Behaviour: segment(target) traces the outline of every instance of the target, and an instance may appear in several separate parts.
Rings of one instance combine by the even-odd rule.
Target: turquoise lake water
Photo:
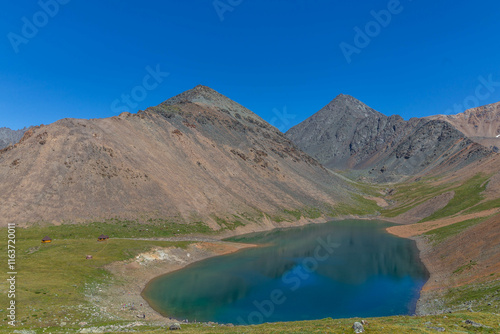
[[[369,317],[413,314],[422,287],[428,279],[428,272],[420,260],[414,241],[395,237],[384,230],[393,224],[374,221],[346,220],[234,237],[230,241],[262,245],[261,247],[246,249],[236,253],[209,259],[195,263],[183,269],[158,278],[149,283],[143,294],[153,308],[166,316],[193,321],[208,321],[238,324],[254,324],[266,322],[309,320],[328,318]]]

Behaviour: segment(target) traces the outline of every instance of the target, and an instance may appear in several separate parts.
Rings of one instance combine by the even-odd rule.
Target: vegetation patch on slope
[[[468,228],[469,228],[482,222],[490,217],[481,217],[477,218],[471,219],[445,226],[429,231],[423,234],[429,236],[430,241],[435,245],[436,245],[453,236],[457,235]]]
[[[331,216],[336,217],[350,215],[357,215],[361,216],[377,214],[381,210],[377,203],[373,200],[367,199],[362,196],[358,194],[352,194],[351,196],[353,200],[352,203],[338,203],[329,213]]]
[[[500,208],[500,198],[491,200],[480,203],[465,211],[464,210],[464,214],[475,213],[484,211],[497,208]]]
[[[95,239],[101,234],[105,234],[113,238],[147,238],[172,237],[180,235],[193,234],[203,234],[207,235],[215,232],[203,222],[185,223],[174,222],[161,219],[151,219],[146,223],[141,223],[137,221],[127,220],[111,219],[104,222],[94,222],[86,224],[63,224],[58,226],[39,224],[26,229],[18,229],[22,238],[33,239],[47,235],[54,239]]]
[[[498,273],[490,278],[493,280],[485,283],[473,284],[449,289],[444,297],[444,304],[452,309],[457,307],[468,308],[476,312],[490,312],[494,313],[498,312],[498,307],[500,307],[500,273]]]
[[[388,208],[382,211],[383,216],[391,218],[398,216],[410,210],[434,197],[442,194],[452,189],[453,185],[448,184],[436,186],[429,183],[432,180],[426,179],[428,180],[423,180],[409,184],[396,185],[393,191],[395,193],[390,198],[391,200],[396,201],[397,205]]]
[[[420,221],[421,222],[429,221],[451,216],[460,212],[477,204],[485,198],[481,193],[486,189],[487,183],[489,176],[482,174],[478,174],[473,177],[461,185],[453,189],[455,191],[455,195],[445,207],[426,218]]]

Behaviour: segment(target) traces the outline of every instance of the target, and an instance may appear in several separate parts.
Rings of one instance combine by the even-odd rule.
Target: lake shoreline
[[[115,317],[126,320],[136,320],[145,314],[146,320],[164,322],[168,324],[180,321],[163,315],[154,310],[143,297],[143,292],[150,282],[165,275],[184,268],[192,264],[212,257],[230,254],[251,247],[255,247],[255,245],[227,242],[221,239],[252,233],[269,231],[277,229],[298,227],[311,224],[320,224],[332,221],[337,221],[351,219],[388,221],[380,217],[360,217],[350,216],[336,219],[329,218],[305,219],[289,224],[277,223],[258,225],[253,225],[225,233],[213,238],[209,238],[205,241],[198,241],[201,238],[194,238],[197,242],[188,246],[186,250],[175,248],[170,248],[159,250],[167,255],[155,259],[154,252],[141,254],[132,260],[109,264],[106,269],[114,275],[119,284],[111,284],[104,289],[101,300],[106,306],[106,312]],[[422,301],[422,290],[416,306],[416,313],[420,314],[425,305]],[[432,275],[427,264],[422,260],[422,243],[417,241],[419,256],[431,276]],[[145,258],[154,259],[145,264],[140,261]],[[185,236],[185,240],[190,239]]]
[[[341,219],[332,219],[328,217],[322,217],[315,219],[307,219],[303,218],[295,222],[277,223],[265,218],[261,225],[250,224],[214,237],[201,236],[170,238],[155,238],[150,240],[181,241],[188,241],[193,240],[195,243],[189,245],[186,250],[173,247],[163,249],[155,248],[168,256],[161,260],[162,256],[156,255],[151,252],[141,254],[130,260],[111,263],[104,268],[112,273],[118,283],[102,286],[99,301],[101,307],[111,318],[118,318],[122,320],[138,320],[144,314],[147,320],[170,324],[179,321],[163,315],[154,310],[142,296],[143,291],[151,281],[200,261],[217,256],[231,254],[247,248],[255,247],[255,245],[221,241],[224,239],[245,234],[270,231],[275,229],[299,227],[311,224],[320,224],[335,220],[360,219],[354,216],[348,216]],[[154,259],[145,264],[141,264],[140,258],[147,258]],[[214,245],[218,245],[222,247],[218,250]]]
[[[158,321],[172,323],[177,321],[161,314],[152,308],[142,295],[144,290],[150,282],[165,275],[182,269],[194,263],[217,256],[231,254],[247,248],[256,247],[249,244],[242,244],[220,241],[205,241],[192,243],[185,249],[174,247],[161,248],[157,246],[149,252],[140,254],[131,260],[115,262],[104,268],[113,274],[117,283],[102,287],[100,303],[105,305],[106,312],[113,318],[117,317],[123,320],[133,320],[144,319],[148,321]]]

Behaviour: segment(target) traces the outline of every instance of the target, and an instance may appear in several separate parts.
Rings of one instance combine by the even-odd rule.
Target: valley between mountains
[[[226,237],[248,233],[348,218],[383,220],[398,224],[388,229],[391,234],[415,240],[430,276],[422,291],[415,318],[371,318],[373,332],[383,332],[382,327],[401,332],[420,327],[425,334],[428,321],[462,324],[462,320],[471,319],[490,327],[497,326],[500,301],[500,172],[500,103],[473,109],[457,115],[443,115],[405,120],[396,115],[386,116],[350,96],[341,94],[319,111],[284,134],[251,111],[208,87],[198,86],[154,107],[105,119],[63,119],[51,124],[21,130],[22,137],[7,130],[0,154],[0,227],[7,231],[7,224],[16,224],[19,262],[18,322],[27,328],[49,327],[84,333],[90,327],[97,332],[138,322],[142,332],[156,332],[173,321],[160,316],[147,306],[139,294],[150,279],[208,257],[235,252],[246,246],[220,241]],[[327,323],[319,321],[292,325],[323,328]],[[103,232],[112,238],[105,244],[96,244],[96,239]],[[353,321],[335,320],[339,330],[349,328]],[[51,244],[39,244],[46,234],[54,240]],[[281,324],[276,330],[292,331],[288,324]],[[216,329],[229,333],[235,329],[225,326]],[[198,332],[199,327],[186,327],[189,332]],[[7,291],[7,283],[1,282],[0,289]],[[144,313],[146,319],[136,318]]]

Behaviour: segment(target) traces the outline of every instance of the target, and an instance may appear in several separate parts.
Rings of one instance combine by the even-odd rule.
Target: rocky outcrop
[[[0,129],[0,149],[2,149],[15,144],[19,142],[28,128],[24,128],[19,130],[12,130],[8,128],[4,127]]]

